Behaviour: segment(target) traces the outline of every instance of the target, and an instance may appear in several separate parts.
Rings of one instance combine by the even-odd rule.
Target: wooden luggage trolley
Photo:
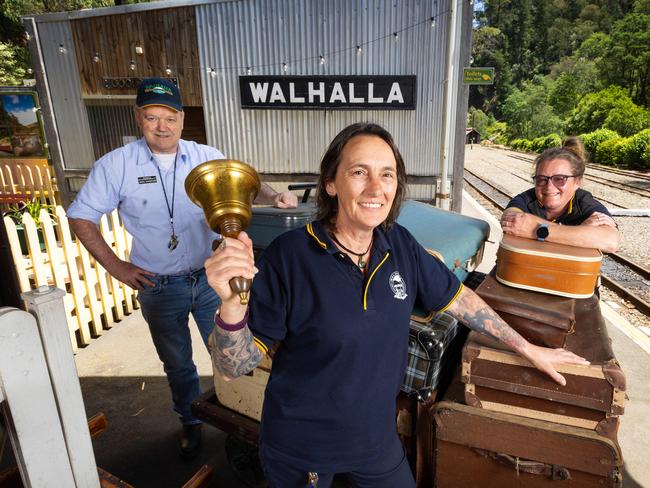
[[[431,455],[432,431],[419,426],[431,425],[428,412],[437,395],[437,386],[448,384],[459,358],[466,333],[465,328],[458,326],[450,316],[437,317],[415,311],[411,325],[410,350],[412,368],[419,369],[402,388],[412,394],[401,393],[396,408],[396,422],[416,477],[421,478],[430,474],[430,462],[424,460]],[[251,486],[262,485],[261,473],[242,473],[241,466],[258,454],[255,448],[259,439],[259,424],[264,388],[268,379],[271,363],[266,357],[258,368],[248,375],[231,382],[223,382],[216,374],[215,389],[209,390],[192,403],[192,415],[230,435],[226,443],[226,453],[234,471]],[[486,222],[439,209],[419,202],[407,201],[404,205],[397,222],[406,227],[425,248],[435,253],[461,280],[465,280],[482,260],[483,247],[490,230]],[[247,230],[258,252],[282,232],[302,226],[313,218],[313,207],[301,204],[297,209],[254,208],[251,224]],[[241,442],[247,443],[251,448],[242,447]],[[438,349],[445,351],[442,355]]]

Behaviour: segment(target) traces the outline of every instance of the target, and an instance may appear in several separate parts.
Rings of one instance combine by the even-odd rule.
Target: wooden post
[[[79,382],[72,349],[70,343],[63,298],[66,293],[62,290],[47,286],[21,294],[22,298],[27,301],[29,311],[36,317],[54,393],[58,406],[60,420],[65,438],[68,455],[77,487],[99,487],[99,480]]]
[[[9,308],[1,308],[0,313],[0,376],[5,402],[9,410],[3,412],[13,446],[20,464],[21,473],[25,486],[44,488],[74,487],[75,484],[46,363],[35,319],[29,313]]]

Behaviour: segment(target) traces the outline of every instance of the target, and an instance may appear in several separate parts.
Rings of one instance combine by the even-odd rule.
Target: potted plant
[[[40,226],[40,213],[44,208],[53,219],[55,219],[54,206],[42,203],[39,199],[34,198],[30,201],[26,201],[10,205],[8,210],[3,213],[4,216],[8,216],[15,222],[22,253],[28,254],[25,232],[22,225],[22,220],[23,214],[27,212],[33,219],[37,228],[41,252],[45,250],[44,234]]]

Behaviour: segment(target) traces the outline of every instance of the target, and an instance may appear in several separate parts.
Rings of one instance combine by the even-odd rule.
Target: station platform
[[[177,447],[179,424],[175,414],[171,409],[171,401],[166,379],[152,343],[147,326],[137,310],[85,349],[77,351],[76,361],[88,417],[100,411],[107,415],[109,425],[106,431],[93,440],[97,464],[137,488],[156,487],[180,487],[203,463],[213,466],[215,472],[209,487],[239,488],[246,486],[234,477],[226,459],[224,445],[226,435],[211,426],[203,427],[203,450],[197,458],[188,462],[179,458]],[[627,376],[629,401],[621,424],[619,439],[626,464],[624,488],[650,487],[650,384],[648,380],[647,363],[650,358],[640,342],[630,339],[624,331],[626,326],[614,311],[604,311],[616,355],[619,359]],[[487,272],[493,267],[501,231],[497,220],[481,207],[468,194],[464,194],[462,213],[488,221],[491,227],[491,232],[480,271]],[[212,371],[209,356],[199,337],[196,327],[192,324],[194,356],[204,389],[212,388]]]

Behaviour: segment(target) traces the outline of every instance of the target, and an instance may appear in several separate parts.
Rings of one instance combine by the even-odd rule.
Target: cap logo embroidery
[[[394,294],[394,298],[398,299],[403,300],[408,296],[406,292],[406,287],[405,283],[403,279],[398,271],[394,271],[390,276],[389,281],[389,285],[391,290]]]
[[[151,85],[153,86],[149,86],[145,87],[144,92],[147,93],[151,92],[162,95],[167,95],[172,96],[172,91],[168,88],[164,86],[160,85]]]

